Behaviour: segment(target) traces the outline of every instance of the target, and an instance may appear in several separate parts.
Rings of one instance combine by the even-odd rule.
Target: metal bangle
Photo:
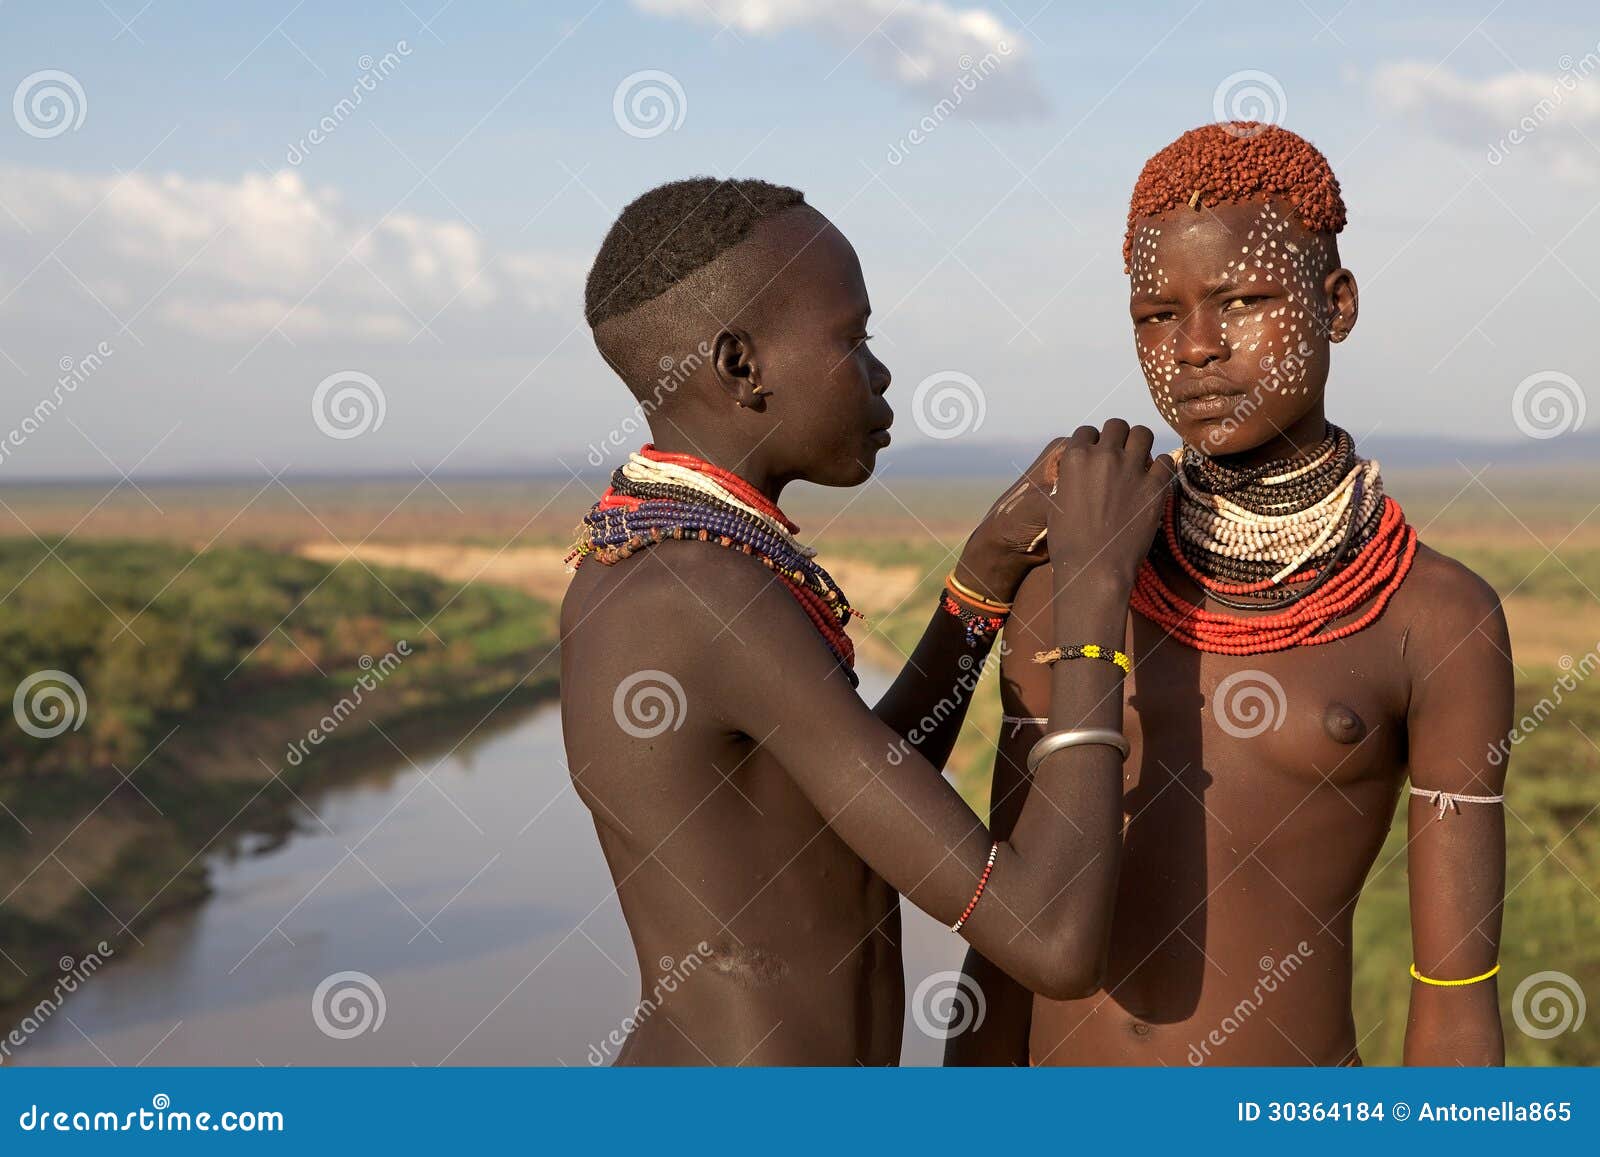
[[[1104,728],[1088,728],[1052,732],[1039,739],[1030,750],[1026,759],[1027,770],[1032,774],[1046,757],[1059,750],[1080,745],[1106,745],[1116,748],[1125,761],[1131,750],[1129,742],[1123,734],[1115,730]]]

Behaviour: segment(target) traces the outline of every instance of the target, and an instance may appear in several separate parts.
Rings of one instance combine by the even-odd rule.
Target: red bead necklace
[[[1416,552],[1417,536],[1396,502],[1386,496],[1378,530],[1371,540],[1324,584],[1283,612],[1245,616],[1208,611],[1171,591],[1148,558],[1141,566],[1131,600],[1132,609],[1161,626],[1174,639],[1196,649],[1218,654],[1252,655],[1326,643],[1352,635],[1375,622],[1408,573]],[[1273,585],[1269,582],[1245,584],[1221,582],[1204,574],[1186,557],[1175,527],[1177,494],[1169,497],[1164,519],[1167,548],[1180,567],[1203,590],[1230,595],[1257,593]],[[1310,567],[1285,580],[1290,583],[1309,582],[1318,574]],[[1370,601],[1370,605],[1359,617],[1334,627],[1329,625]]]

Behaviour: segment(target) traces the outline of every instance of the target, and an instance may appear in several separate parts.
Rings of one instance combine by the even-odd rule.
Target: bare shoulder
[[[683,663],[730,658],[743,650],[736,643],[774,615],[782,622],[793,614],[809,629],[778,576],[757,559],[716,545],[671,540],[650,546],[611,566],[585,563],[569,592],[562,619],[581,616],[586,632],[608,638],[627,638],[630,650],[666,648]],[[587,588],[578,591],[578,581],[592,570]]]
[[[1497,717],[1503,704],[1508,709],[1513,679],[1510,637],[1498,593],[1481,577],[1460,562],[1419,543],[1413,566],[1392,607],[1402,622],[1401,654],[1411,680],[1413,708],[1421,704],[1447,705],[1458,712],[1468,700],[1494,707]]]
[[[1491,638],[1503,638],[1506,634],[1504,614],[1498,594],[1489,583],[1463,563],[1420,542],[1411,570],[1396,598],[1396,609],[1402,611],[1411,641],[1425,645],[1434,640],[1451,646],[1470,635],[1485,633]]]

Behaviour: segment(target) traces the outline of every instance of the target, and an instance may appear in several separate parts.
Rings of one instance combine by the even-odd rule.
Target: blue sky
[[[88,474],[403,468],[526,468],[573,462],[627,418],[632,401],[598,361],[581,321],[581,277],[617,209],[648,186],[687,173],[758,176],[800,186],[856,243],[876,308],[877,350],[894,371],[897,409],[929,375],[962,373],[983,393],[983,422],[963,438],[1030,438],[1115,414],[1153,421],[1132,352],[1119,250],[1127,193],[1145,157],[1236,95],[1264,94],[1268,116],[1311,138],[1333,161],[1351,210],[1341,250],[1362,285],[1362,322],[1335,359],[1329,412],[1354,430],[1515,439],[1518,385],[1544,374],[1581,410],[1597,392],[1587,342],[1600,297],[1600,16],[1580,5],[1413,4],[1281,5],[1146,4],[1115,12],[1030,0],[625,0],[503,8],[426,0],[340,5],[112,0],[0,6],[0,95],[14,95],[0,140],[0,480]],[[356,437],[313,405],[328,378],[383,401]],[[616,112],[619,86],[642,72],[671,105],[664,129]],[[984,73],[951,116],[934,107],[976,69]],[[898,423],[897,448],[922,438],[913,422]]]

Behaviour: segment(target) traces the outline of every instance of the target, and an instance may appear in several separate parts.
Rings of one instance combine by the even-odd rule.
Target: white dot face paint
[[[1135,225],[1130,264],[1130,295],[1137,354],[1152,397],[1165,420],[1188,439],[1176,386],[1196,376],[1220,374],[1245,396],[1234,413],[1218,419],[1237,423],[1238,409],[1248,406],[1251,413],[1272,397],[1309,397],[1320,385],[1325,368],[1320,352],[1325,341],[1323,275],[1333,264],[1326,239],[1303,230],[1289,213],[1280,216],[1269,202],[1195,210],[1181,208]]]

